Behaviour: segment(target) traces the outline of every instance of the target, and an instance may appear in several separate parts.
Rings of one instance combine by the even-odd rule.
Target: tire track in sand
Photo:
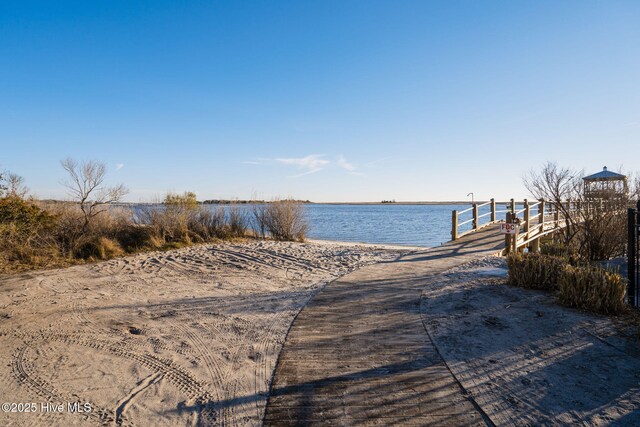
[[[52,403],[62,403],[79,401],[78,399],[59,391],[50,383],[37,375],[33,363],[33,358],[30,356],[31,346],[27,344],[18,349],[14,355],[12,367],[12,372],[18,383],[26,386],[30,391]],[[82,404],[86,402],[91,404],[93,410],[86,415],[101,425],[109,425],[115,418],[113,412],[107,409],[98,407],[98,406],[87,401],[83,401]],[[37,415],[47,419],[51,419],[53,414],[41,411],[37,411]]]
[[[224,374],[219,364],[209,350],[207,346],[198,335],[191,330],[188,326],[184,326],[176,321],[169,321],[170,325],[181,332],[187,339],[195,350],[196,354],[200,356],[206,367],[210,377],[214,396],[210,396],[216,403],[221,402],[224,385],[222,379]],[[218,424],[223,426],[227,424],[227,420],[233,418],[233,413],[223,408],[216,412],[212,407],[211,398],[208,403],[206,401],[204,410],[208,412],[216,413]]]

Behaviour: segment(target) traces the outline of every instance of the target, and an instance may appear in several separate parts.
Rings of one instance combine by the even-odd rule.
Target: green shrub
[[[29,200],[25,200],[15,195],[0,198],[0,271],[7,271],[19,269],[29,266],[36,266],[40,267],[47,266],[57,257],[58,251],[55,241],[51,235],[51,231],[56,225],[57,217],[43,210]]]
[[[0,225],[3,231],[9,231],[23,235],[33,235],[47,229],[51,229],[55,224],[55,217],[40,208],[33,203],[15,196],[9,196],[0,199]]]
[[[613,314],[621,312],[625,306],[626,282],[619,274],[596,267],[567,267],[559,279],[559,303],[569,306],[606,314]]]
[[[192,192],[184,192],[183,194],[167,193],[164,200],[164,204],[167,206],[177,206],[182,207],[187,209],[191,209],[196,208],[198,204],[196,194]]]
[[[548,290],[556,290],[559,279],[567,264],[565,259],[558,257],[533,253],[523,255],[519,254],[510,255],[507,259],[508,269],[509,269],[508,280],[509,284],[525,288]]]

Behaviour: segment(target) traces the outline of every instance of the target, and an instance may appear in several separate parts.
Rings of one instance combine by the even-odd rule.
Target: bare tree
[[[7,187],[7,194],[15,197],[24,198],[28,192],[28,188],[24,184],[24,179],[23,177],[13,173],[8,173],[6,177]]]
[[[636,201],[640,200],[640,173],[639,175],[637,171],[635,174],[630,177],[630,199]]]
[[[525,187],[534,197],[553,203],[562,214],[565,221],[565,226],[562,231],[565,245],[573,248],[584,260],[593,261],[611,258],[624,252],[625,237],[626,233],[625,209],[629,202],[629,195],[614,192],[601,194],[597,199],[585,193],[582,177],[583,173],[560,167],[556,163],[548,162],[542,168],[540,172],[531,171],[523,179]]]
[[[70,180],[63,184],[68,188],[70,194],[79,205],[84,217],[84,223],[82,228],[82,232],[86,231],[90,224],[92,219],[108,209],[106,205],[120,201],[124,195],[128,194],[128,189],[122,184],[112,187],[103,186],[106,173],[106,165],[102,162],[93,160],[80,163],[71,158],[66,158],[60,162],[65,171],[69,174]]]
[[[4,197],[5,194],[8,188],[6,184],[5,183],[5,175],[7,174],[1,171],[0,172],[0,197]]]
[[[572,200],[576,201],[580,199],[582,195],[582,184],[581,179],[583,172],[560,167],[554,162],[546,162],[540,172],[530,171],[523,179],[525,187],[535,198],[539,200],[543,199],[554,204],[557,209],[562,213],[565,220],[565,227],[563,231],[565,243],[569,243],[575,235],[577,228],[578,219],[572,210],[571,205],[567,202]]]
[[[0,172],[0,197],[8,196],[15,197],[23,198],[28,192],[28,188],[24,184],[24,178],[16,174],[12,173],[8,171]]]

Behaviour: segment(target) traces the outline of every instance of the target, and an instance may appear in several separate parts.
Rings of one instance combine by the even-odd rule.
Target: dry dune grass
[[[508,272],[508,283],[519,287],[551,291],[557,294],[558,301],[565,306],[580,308],[599,313],[610,314],[619,314],[627,309],[625,302],[626,290],[626,281],[617,273],[584,262],[580,265],[571,265],[569,258],[535,253],[509,255],[507,258]]]
[[[0,272],[18,271],[27,269],[59,267],[90,261],[105,260],[142,251],[173,249],[195,244],[228,240],[260,237],[286,241],[303,241],[307,228],[303,206],[294,201],[280,200],[253,209],[254,215],[259,210],[264,212],[259,224],[252,224],[251,212],[234,205],[227,207],[204,206],[197,203],[193,193],[167,194],[163,203],[134,210],[129,208],[113,206],[93,214],[89,222],[81,204],[69,202],[41,202],[16,196],[0,197]]]

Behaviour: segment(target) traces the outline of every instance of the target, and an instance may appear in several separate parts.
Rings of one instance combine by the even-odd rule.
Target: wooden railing
[[[525,207],[506,220],[520,225],[518,234],[505,237],[505,241],[507,252],[516,251],[523,248],[529,247],[536,252],[539,248],[541,238],[550,234],[558,231],[566,226],[568,217],[577,208],[569,202],[560,210],[556,203],[549,202],[542,200],[533,203],[529,203],[525,198],[523,205]],[[535,215],[531,212],[535,211]]]
[[[559,203],[542,200],[531,202],[527,200],[518,203],[513,199],[506,203],[507,209],[499,210],[493,198],[489,202],[474,204],[468,209],[452,212],[452,240],[456,240],[466,235],[488,226],[504,222],[517,224],[517,234],[505,234],[505,241],[506,253],[527,249],[538,251],[541,238],[564,228],[572,222],[580,222],[591,216],[592,212],[604,212],[612,214],[621,213],[626,210],[625,204],[615,200],[607,201],[600,200],[580,201],[567,201]],[[471,218],[460,222],[461,217],[471,213]],[[481,214],[481,209],[489,205],[489,210]],[[522,209],[516,209],[520,205]],[[578,210],[579,214],[575,215]]]
[[[489,202],[478,204],[473,204],[471,208],[452,212],[452,240],[456,240],[466,235],[485,227],[502,222],[518,223],[518,233],[514,235],[506,235],[505,240],[507,252],[530,246],[533,250],[537,250],[541,238],[565,227],[567,222],[567,215],[579,208],[576,202],[565,202],[562,209],[558,209],[557,204],[543,200],[532,202],[525,200],[519,204],[512,198],[507,204],[507,209],[499,210],[493,198]],[[471,219],[460,221],[461,216],[471,212]],[[480,208],[490,206],[489,211],[480,215]],[[471,228],[464,230],[466,224],[471,224]],[[500,214],[505,214],[503,218],[499,218]],[[517,210],[518,205],[523,207]]]
[[[497,210],[495,199],[491,199],[490,201],[483,203],[474,203],[471,208],[460,211],[452,210],[452,240],[456,240],[470,233],[479,229],[498,222],[498,214],[510,212],[507,210]],[[469,219],[461,222],[460,218],[468,212],[472,212],[472,217]],[[486,206],[489,206],[489,211],[482,214],[480,214],[480,209]],[[461,231],[460,228],[468,224],[471,224],[471,228],[465,231]]]

